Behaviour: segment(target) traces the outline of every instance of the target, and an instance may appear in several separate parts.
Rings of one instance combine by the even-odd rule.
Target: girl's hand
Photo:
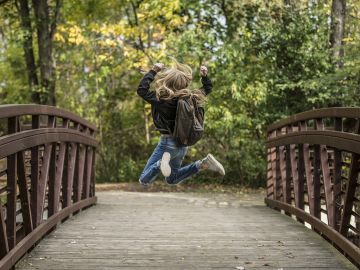
[[[165,68],[163,67],[165,67],[163,63],[157,63],[153,66],[152,70],[156,71],[154,72],[159,72]]]
[[[200,69],[200,75],[203,77],[207,76],[208,72],[208,70],[206,66],[201,66]]]

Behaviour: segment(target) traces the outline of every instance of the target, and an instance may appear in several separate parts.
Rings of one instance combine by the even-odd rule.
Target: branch
[[[60,10],[62,5],[62,0],[56,0],[56,4],[55,8],[54,17],[51,24],[50,29],[50,37],[52,40],[55,33],[58,21],[59,21],[60,14]]]
[[[7,4],[5,3],[12,1],[10,0],[0,0],[0,5]]]

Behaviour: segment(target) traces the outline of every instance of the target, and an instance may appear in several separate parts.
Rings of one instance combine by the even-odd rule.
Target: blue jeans
[[[197,161],[186,166],[181,167],[182,162],[187,152],[188,147],[179,146],[175,139],[171,137],[167,137],[161,136],[160,140],[149,159],[138,181],[145,186],[155,180],[160,173],[160,163],[162,156],[164,152],[169,152],[171,156],[170,164],[171,170],[171,176],[164,178],[168,184],[177,184],[183,181],[198,172],[201,164],[201,162]]]

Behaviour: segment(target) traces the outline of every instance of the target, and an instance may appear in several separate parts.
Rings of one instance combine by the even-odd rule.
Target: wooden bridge
[[[95,195],[95,152],[97,145],[94,126],[73,114],[53,107],[30,105],[10,105],[0,107],[0,167],[0,194],[0,270],[13,268],[24,269],[323,269],[356,269],[360,264],[359,235],[360,222],[358,182],[359,178],[360,130],[360,108],[331,108],[311,111],[295,115],[272,125],[268,128],[267,151],[268,160],[267,175],[267,192],[264,205],[262,196],[197,194],[103,192]]]

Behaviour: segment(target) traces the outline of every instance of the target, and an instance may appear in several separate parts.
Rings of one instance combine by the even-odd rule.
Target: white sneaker
[[[170,153],[166,152],[165,151],[162,157],[160,165],[160,169],[164,177],[169,177],[171,173],[171,168],[169,163],[171,158],[171,157]]]
[[[212,154],[208,154],[207,157],[202,160],[202,162],[208,165],[208,167],[207,169],[220,173],[223,177],[225,175],[225,171],[224,168],[220,162],[216,160]]]

